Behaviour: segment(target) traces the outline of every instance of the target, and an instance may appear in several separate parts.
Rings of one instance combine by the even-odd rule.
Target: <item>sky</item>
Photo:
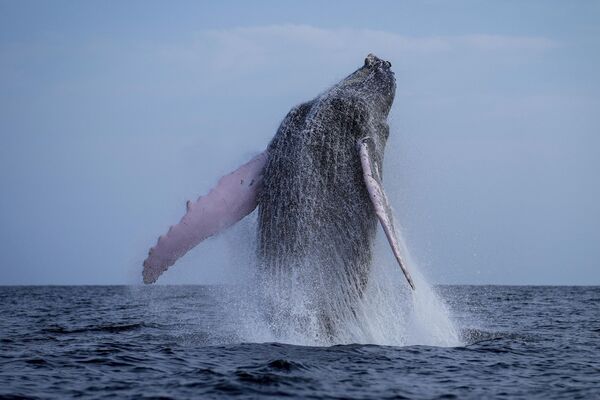
[[[391,62],[397,78],[397,92],[390,118],[391,129],[384,167],[385,185],[412,257],[431,282],[443,284],[600,284],[600,77],[600,2],[520,1],[321,2],[143,1],[40,2],[0,0],[0,284],[140,284],[142,261],[158,236],[183,215],[185,201],[206,193],[223,176],[265,148],[290,107],[314,97],[362,65],[365,56],[371,52]],[[202,243],[160,278],[162,283],[227,283],[240,274],[237,268],[246,261],[253,231],[252,216],[231,231]]]

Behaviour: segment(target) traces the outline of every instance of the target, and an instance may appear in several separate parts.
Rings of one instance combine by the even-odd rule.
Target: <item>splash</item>
[[[458,337],[443,303],[421,275],[416,277],[417,291],[410,291],[395,261],[385,257],[391,253],[375,241],[379,215],[396,249],[391,213],[386,201],[372,200],[384,210],[379,214],[371,205],[371,196],[365,184],[365,174],[378,182],[382,170],[385,147],[389,134],[387,119],[395,94],[395,79],[390,63],[369,54],[362,67],[314,99],[294,107],[286,116],[268,147],[261,188],[258,197],[256,256],[256,271],[244,299],[240,300],[241,337],[250,341],[273,341],[311,345],[327,345],[352,343],[453,345],[458,343]],[[407,247],[400,243],[404,249],[405,263],[410,271],[416,271],[416,263],[408,261]],[[357,154],[357,143],[366,143],[368,137],[368,150],[359,158]]]
[[[413,275],[417,290],[411,291],[388,248],[381,233],[376,241],[373,263],[366,288],[363,294],[351,300],[347,295],[349,289],[334,285],[323,288],[319,286],[320,276],[314,272],[319,269],[319,265],[306,265],[304,269],[294,269],[286,279],[287,285],[281,285],[281,276],[268,278],[260,274],[252,274],[242,291],[238,289],[231,293],[228,312],[235,322],[237,339],[244,342],[278,342],[290,344],[312,346],[324,346],[355,343],[400,346],[414,345],[453,346],[462,345],[459,332],[447,307],[440,296],[420,272],[417,265],[411,258],[407,257],[408,266]],[[327,317],[334,320],[335,330],[328,332],[323,326],[322,293],[327,293],[329,301],[325,306],[329,313]]]

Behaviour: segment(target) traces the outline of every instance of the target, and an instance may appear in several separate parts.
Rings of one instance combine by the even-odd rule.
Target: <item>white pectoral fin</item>
[[[365,183],[376,214],[383,228],[394,255],[411,288],[414,290],[415,286],[402,258],[396,231],[393,222],[393,217],[391,209],[381,181],[381,175],[374,157],[374,143],[371,137],[366,137],[359,140],[357,144]]]
[[[154,283],[163,272],[191,249],[205,239],[218,233],[231,226],[253,211],[257,205],[258,192],[262,186],[262,176],[267,156],[266,150],[233,172],[221,178],[216,186],[205,196],[200,197],[196,202],[187,201],[186,213],[178,224],[171,227],[167,233],[159,238],[157,244],[149,250],[149,254],[143,265],[143,277],[144,283]]]

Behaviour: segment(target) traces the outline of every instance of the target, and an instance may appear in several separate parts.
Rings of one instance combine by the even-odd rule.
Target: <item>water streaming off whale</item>
[[[395,92],[395,79],[389,64],[369,54],[364,66],[313,100],[295,107],[285,118],[267,149],[268,157],[265,167],[262,190],[259,196],[256,291],[258,315],[262,315],[277,341],[296,343],[321,344],[364,342],[403,344],[419,341],[427,344],[457,345],[458,337],[442,304],[422,277],[418,278],[417,290],[413,294],[398,269],[383,256],[390,252],[380,248],[375,253],[375,240],[378,218],[364,180],[364,168],[359,157],[357,144],[368,138],[372,145],[371,166],[382,175],[385,146],[390,133],[387,120]],[[415,269],[400,238],[404,261],[398,260],[402,268]]]
[[[235,288],[224,293],[222,314],[231,330],[227,336],[232,340],[242,342],[277,342],[300,345],[317,346],[358,343],[403,346],[411,345],[460,346],[462,342],[460,332],[441,296],[429,284],[409,256],[408,261],[418,289],[413,291],[408,287],[391,254],[381,232],[379,232],[373,251],[374,256],[366,287],[363,294],[354,298],[349,297],[343,286],[319,287],[329,295],[331,311],[338,327],[333,334],[324,333],[320,319],[321,315],[314,297],[321,294],[314,292],[313,281],[291,274],[276,277],[280,279],[286,278],[289,283],[287,287],[255,271],[252,264],[239,265],[235,268],[250,270],[245,276],[246,283],[238,283]],[[256,223],[251,218],[242,229],[237,228],[228,235],[231,252],[239,252],[240,248],[236,244],[243,240],[251,241],[251,233]],[[248,246],[246,255],[237,255],[236,260],[242,264],[252,257],[253,247]],[[302,265],[300,272],[311,271],[323,265]],[[269,306],[275,308],[276,312],[265,313],[265,299],[269,300]],[[215,325],[216,332],[222,329]]]
[[[421,276],[411,277],[411,271],[416,269],[395,226],[392,208],[383,186],[383,164],[386,145],[390,132],[387,120],[396,92],[396,80],[390,63],[369,53],[361,67],[315,98],[295,107],[286,115],[265,151],[232,173],[221,178],[214,189],[194,202],[188,200],[184,217],[156,242],[143,264],[143,283],[151,284],[181,257],[205,239],[228,229],[257,208],[255,234],[238,241],[255,245],[254,253],[245,258],[252,270],[245,299],[231,300],[245,306],[239,313],[247,323],[240,326],[265,328],[267,340],[322,345],[353,342],[406,344],[415,342],[445,345],[458,344],[458,337],[442,304]],[[375,250],[378,222],[380,222],[397,264],[395,269],[382,249]]]

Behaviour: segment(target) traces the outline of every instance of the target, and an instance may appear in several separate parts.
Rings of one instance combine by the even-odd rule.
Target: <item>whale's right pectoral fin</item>
[[[394,255],[411,288],[414,290],[415,286],[402,258],[396,231],[393,222],[393,217],[390,205],[384,190],[379,169],[374,156],[374,143],[371,137],[366,137],[359,140],[357,144],[365,183],[376,214],[383,228]]]
[[[154,283],[160,275],[178,259],[203,240],[220,232],[231,226],[253,211],[257,205],[258,192],[262,186],[262,176],[267,156],[266,150],[230,174],[221,178],[216,186],[205,196],[200,197],[196,202],[187,201],[187,211],[179,223],[171,227],[166,235],[161,236],[155,246],[149,250],[149,254],[143,265],[143,277],[144,283]]]

